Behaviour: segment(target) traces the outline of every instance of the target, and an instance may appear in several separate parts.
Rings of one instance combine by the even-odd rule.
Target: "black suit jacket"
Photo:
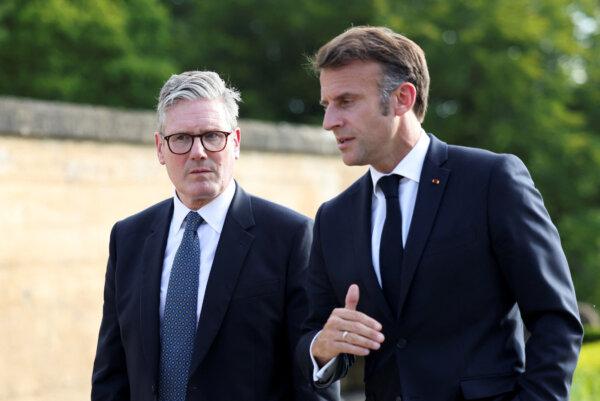
[[[300,401],[320,399],[293,362],[293,352],[300,335],[300,326],[308,311],[305,284],[312,225],[309,219],[290,210],[247,194],[238,186],[225,220],[205,293],[190,371],[187,400],[219,401],[228,400],[295,400]],[[157,395],[159,355],[159,291],[164,254],[174,203],[170,198],[118,223],[112,229],[104,295],[103,315],[92,379],[92,400],[155,400]],[[328,399],[338,399],[339,387],[321,394]]]
[[[385,341],[381,349],[366,357],[364,376],[367,400],[446,401],[481,399],[519,399],[523,401],[566,400],[582,337],[582,331],[569,270],[558,235],[525,166],[517,157],[457,146],[449,146],[431,135],[431,142],[422,170],[414,212],[405,248],[398,299],[399,315],[393,316],[375,276],[371,260],[371,221],[372,183],[369,172],[334,199],[322,205],[316,217],[309,273],[309,297],[311,310],[297,354],[308,378],[313,374],[309,357],[310,342],[335,307],[343,306],[345,294],[352,283],[358,283],[361,292],[358,309],[382,323]],[[343,376],[353,359],[343,354],[335,378]],[[523,321],[531,337],[524,342]]]

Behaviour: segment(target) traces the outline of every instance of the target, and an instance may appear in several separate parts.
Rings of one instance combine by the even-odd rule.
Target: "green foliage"
[[[583,342],[586,343],[599,342],[600,340],[600,328],[597,328],[586,326],[584,328],[584,337]],[[599,365],[599,369],[600,367],[600,363]]]
[[[571,390],[571,401],[596,401],[599,393],[600,395],[600,342],[593,342],[595,343],[584,344],[582,348],[577,367],[574,377]]]
[[[318,0],[221,0],[217,1],[189,1],[171,5],[176,27],[172,48],[185,49],[179,60],[182,69],[208,69],[217,71],[242,90],[244,105],[241,109],[242,117],[320,123],[319,88],[309,71],[306,56],[311,54],[328,39],[352,24],[363,24],[372,19],[372,6],[367,2],[356,0],[334,0],[325,2]]]
[[[43,98],[133,107],[152,106],[157,92],[165,78],[174,68],[165,56],[169,38],[168,15],[164,8],[155,0],[141,0],[119,1],[108,0],[86,1],[63,0],[29,1],[5,0],[0,10],[0,93]]]

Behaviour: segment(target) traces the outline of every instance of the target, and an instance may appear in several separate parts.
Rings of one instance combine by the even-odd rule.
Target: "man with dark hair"
[[[237,124],[239,93],[225,84],[217,73],[206,71],[191,71],[172,76],[161,89],[157,110],[158,128],[154,135],[158,160],[164,165],[175,189],[174,196],[115,224],[111,233],[102,320],[92,378],[92,400],[185,401],[203,400],[310,401],[339,399],[339,388],[318,390],[324,398],[303,378],[293,357],[300,334],[300,324],[307,314],[305,280],[311,236],[311,223],[309,219],[283,207],[248,194],[233,180],[233,169],[239,155],[241,133]]]
[[[566,401],[582,338],[582,331],[569,269],[555,228],[524,164],[515,156],[446,144],[421,128],[427,108],[429,76],[424,53],[417,44],[385,27],[353,27],[320,48],[313,61],[321,83],[321,103],[325,110],[322,127],[333,132],[345,165],[369,165],[369,171],[341,194],[321,206],[316,217],[309,269],[309,294],[310,313],[296,353],[306,374],[317,387],[325,387],[345,375],[355,356],[366,356],[364,376],[366,397],[369,401],[407,400],[432,401],[479,400]],[[525,343],[523,325],[532,334]]]

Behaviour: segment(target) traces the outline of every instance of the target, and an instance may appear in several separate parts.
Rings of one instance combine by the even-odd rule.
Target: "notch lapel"
[[[440,167],[447,159],[447,144],[430,135],[431,141],[422,169],[416,201],[405,249],[403,262],[400,295],[398,311],[400,316],[417,267],[419,263],[437,214],[438,209],[443,196],[450,173],[449,169]]]
[[[226,312],[246,256],[255,237],[246,230],[255,225],[250,198],[240,186],[236,184],[236,191],[228,212],[220,237],[207,285],[197,329],[190,371],[190,375],[196,370],[206,355],[218,332]]]
[[[355,267],[359,273],[363,285],[361,289],[366,290],[367,294],[361,296],[362,299],[368,299],[373,301],[375,305],[388,320],[394,321],[392,312],[384,297],[382,289],[377,279],[372,262],[372,249],[371,245],[372,233],[372,224],[371,220],[372,210],[372,200],[373,188],[371,176],[369,170],[362,178],[358,187],[358,201],[349,215],[356,216],[357,226],[349,228],[350,233],[354,232],[353,239],[353,245],[356,264]]]
[[[159,337],[159,324],[160,284],[164,255],[168,233],[173,212],[173,199],[163,202],[156,219],[150,229],[143,246],[141,262],[142,266],[142,276],[139,301],[140,307],[140,322],[143,353],[146,359],[148,367],[151,371],[151,377],[158,379],[159,351],[160,344]]]

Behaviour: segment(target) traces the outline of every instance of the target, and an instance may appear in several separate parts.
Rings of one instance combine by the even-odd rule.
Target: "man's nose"
[[[323,120],[323,124],[322,125],[325,130],[332,130],[342,125],[342,120],[340,114],[332,107],[330,106],[325,109]]]
[[[190,157],[195,158],[206,158],[207,156],[206,150],[204,149],[200,136],[194,136],[192,140],[193,140],[191,149],[190,150]]]

